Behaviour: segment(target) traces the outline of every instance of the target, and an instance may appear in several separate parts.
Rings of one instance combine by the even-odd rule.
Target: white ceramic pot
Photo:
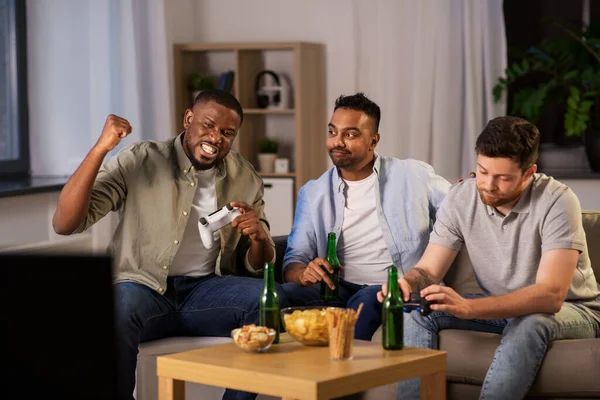
[[[274,171],[274,166],[275,160],[277,156],[276,154],[266,153],[259,153],[258,155],[259,167],[260,172],[265,173],[273,173]]]

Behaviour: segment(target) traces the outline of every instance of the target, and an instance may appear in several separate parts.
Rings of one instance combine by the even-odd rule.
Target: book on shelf
[[[218,89],[223,90],[230,92],[232,91],[234,78],[234,71],[230,70],[220,74],[218,82]]]

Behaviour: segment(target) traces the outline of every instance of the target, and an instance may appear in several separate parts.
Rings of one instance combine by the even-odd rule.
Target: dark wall
[[[552,18],[568,24],[581,24],[583,3],[581,0],[504,0],[504,11],[507,41],[507,46],[519,48],[524,50],[546,38],[563,37],[564,33],[555,28],[545,25],[541,22],[544,17]],[[562,116],[565,110],[561,105],[551,105],[549,112],[542,116],[536,125],[540,130],[542,142],[553,142],[561,144],[566,140],[563,134],[563,127]],[[590,4],[590,20],[597,20],[600,16],[600,1],[592,0]],[[537,78],[533,77],[516,82],[513,89],[536,82]],[[508,112],[510,113],[512,105],[510,90],[508,96]],[[512,63],[509,52],[508,63]]]

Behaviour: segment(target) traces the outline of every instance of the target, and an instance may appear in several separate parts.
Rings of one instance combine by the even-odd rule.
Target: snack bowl
[[[276,332],[274,329],[262,326],[257,326],[252,324],[250,325],[245,325],[241,328],[236,328],[231,331],[231,336],[235,344],[240,348],[251,353],[259,353],[264,352],[270,348],[276,336]]]
[[[310,346],[327,346],[329,342],[329,338],[328,325],[326,317],[326,310],[334,307],[324,306],[299,306],[285,308],[281,310],[281,314],[284,328],[290,336],[302,344]]]

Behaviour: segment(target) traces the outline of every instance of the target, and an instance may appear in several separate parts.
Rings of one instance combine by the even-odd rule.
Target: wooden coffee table
[[[352,361],[330,361],[328,347],[309,347],[296,342],[287,334],[282,334],[280,343],[272,346],[267,352],[258,354],[246,353],[231,343],[166,355],[157,357],[157,370],[160,400],[184,400],[184,385],[186,381],[282,397],[286,399],[319,400],[337,397],[360,392],[372,388],[416,377],[421,377],[421,400],[446,399],[446,352],[428,349],[408,348],[398,351],[385,351],[379,343],[355,340]]]

